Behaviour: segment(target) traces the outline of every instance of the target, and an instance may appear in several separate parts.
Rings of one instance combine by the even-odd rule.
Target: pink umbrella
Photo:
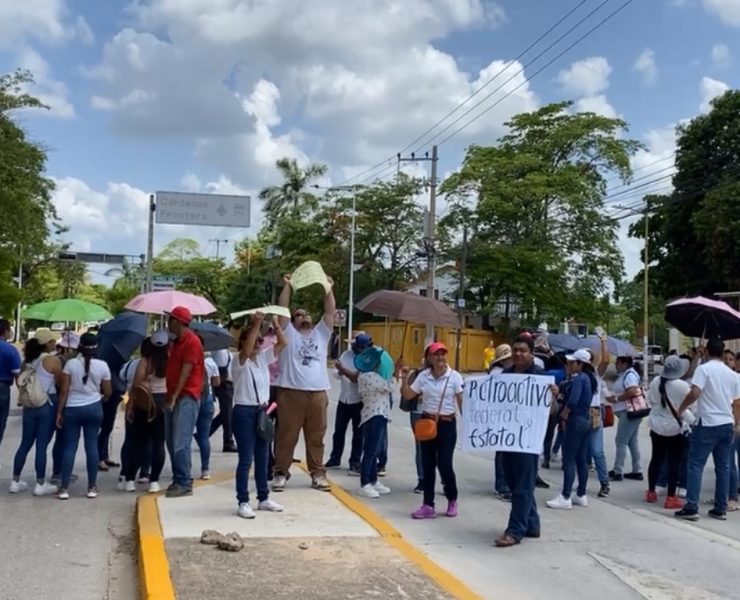
[[[205,298],[184,292],[173,290],[166,290],[141,294],[132,299],[125,307],[126,309],[142,313],[159,314],[172,311],[176,306],[183,306],[187,308],[195,315],[206,315],[216,312],[217,309]]]
[[[665,320],[686,336],[698,338],[705,338],[718,337],[724,340],[740,338],[740,313],[724,302],[700,296],[680,299],[667,305],[665,311]]]

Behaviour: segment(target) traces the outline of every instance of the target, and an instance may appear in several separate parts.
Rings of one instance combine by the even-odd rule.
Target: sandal
[[[508,534],[504,534],[503,536],[495,541],[495,546],[501,548],[511,547],[520,543],[520,541],[514,538]]]

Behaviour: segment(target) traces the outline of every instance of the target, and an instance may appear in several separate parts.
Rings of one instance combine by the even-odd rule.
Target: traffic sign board
[[[346,326],[347,322],[347,314],[346,310],[340,309],[335,311],[334,320],[334,325],[340,327]]]
[[[156,206],[155,210],[156,222],[160,224],[173,224],[196,225],[228,227],[250,227],[250,204],[251,198],[246,196],[190,193],[160,191],[156,193]]]
[[[185,279],[183,276],[163,275],[154,275],[152,278],[152,282],[155,284],[176,284],[183,283]]]

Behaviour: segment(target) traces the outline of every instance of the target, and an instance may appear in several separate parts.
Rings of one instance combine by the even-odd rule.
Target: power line
[[[602,20],[595,26],[580,37],[537,70],[526,80],[520,83],[501,98],[463,125],[455,130],[436,145],[440,146],[443,145],[453,137],[465,129],[483,116],[524,85],[530,81],[568,52],[577,45],[603,26],[635,0],[626,0],[624,3]],[[454,122],[453,124],[460,120],[481,104],[493,94],[496,90],[470,109]],[[432,143],[442,132],[428,142]],[[589,16],[596,11],[592,11]]]

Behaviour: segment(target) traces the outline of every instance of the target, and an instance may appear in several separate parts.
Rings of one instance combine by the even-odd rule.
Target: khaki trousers
[[[277,405],[279,425],[276,434],[274,473],[288,474],[301,429],[303,429],[307,465],[311,476],[325,475],[324,462],[324,438],[327,428],[328,394],[324,391],[304,391],[279,387]]]

